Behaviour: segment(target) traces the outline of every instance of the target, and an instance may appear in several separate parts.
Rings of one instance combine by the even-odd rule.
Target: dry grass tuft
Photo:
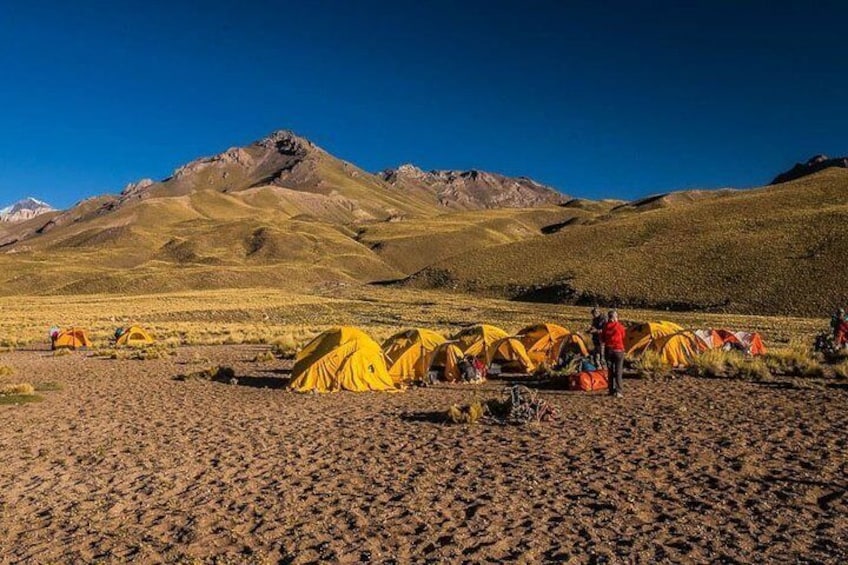
[[[34,394],[35,390],[32,384],[26,383],[20,383],[18,384],[10,384],[0,385],[0,395],[29,395]]]
[[[186,361],[187,364],[193,364],[206,365],[210,364],[210,360],[206,357],[202,356],[198,353],[194,353],[191,358]]]
[[[642,377],[654,378],[668,375],[672,372],[671,368],[664,364],[660,355],[653,351],[647,350],[632,363]]]
[[[750,358],[737,351],[711,350],[703,353],[694,359],[692,366],[698,376],[710,378],[738,378],[750,380],[763,380],[771,377],[771,372],[765,360],[760,357]]]
[[[764,362],[772,373],[789,376],[808,377],[822,377],[824,373],[824,368],[821,362],[809,347],[801,343],[792,342],[786,347],[773,349],[765,355]]]
[[[709,350],[696,357],[693,361],[693,367],[699,376],[711,378],[717,378],[726,376],[726,372],[728,365],[728,357],[732,355],[740,355],[735,352],[727,352],[719,350]]]
[[[842,380],[848,379],[848,361],[844,361],[832,366],[832,369],[836,378]]]
[[[54,350],[52,356],[55,357],[62,357],[67,356],[72,354],[72,350],[65,348],[61,349]]]
[[[760,357],[747,358],[741,357],[732,357],[729,364],[730,369],[735,371],[736,375],[744,379],[757,380],[764,380],[771,377],[771,373],[764,359]]]
[[[485,409],[480,401],[477,401],[465,406],[452,405],[447,412],[447,420],[456,424],[474,424],[480,421],[485,413]]]
[[[294,359],[299,351],[299,344],[293,334],[289,333],[281,336],[273,340],[270,344],[272,347],[271,353],[282,359]]]
[[[257,363],[268,363],[276,361],[276,357],[272,351],[264,351],[256,354],[252,361],[252,362]]]
[[[152,360],[164,359],[168,357],[177,355],[177,351],[174,349],[169,347],[155,346],[143,348],[133,350],[128,358],[132,360],[139,360],[143,361]]]
[[[14,369],[8,366],[3,365],[1,366],[0,367],[0,376],[9,376],[15,373]]]

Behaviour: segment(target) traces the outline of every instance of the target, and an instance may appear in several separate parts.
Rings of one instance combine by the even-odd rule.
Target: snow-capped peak
[[[0,209],[0,221],[5,222],[15,222],[27,220],[48,212],[56,210],[46,202],[30,197],[24,199]]]

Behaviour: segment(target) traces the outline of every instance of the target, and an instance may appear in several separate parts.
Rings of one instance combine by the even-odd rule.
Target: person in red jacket
[[[622,379],[625,354],[624,340],[625,334],[625,327],[619,320],[617,311],[613,310],[609,312],[607,323],[603,326],[602,337],[607,357],[608,378],[609,388],[609,394],[619,398],[622,397]]]

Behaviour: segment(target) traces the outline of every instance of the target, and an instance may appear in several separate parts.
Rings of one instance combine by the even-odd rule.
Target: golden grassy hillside
[[[369,229],[399,240],[401,231],[411,234],[413,239],[429,232],[428,222],[448,210],[435,187],[408,191],[336,158],[305,139],[288,132],[276,132],[253,144],[187,163],[162,182],[146,180],[128,186],[120,195],[89,198],[68,211],[46,214],[31,221],[1,228],[0,240],[0,292],[19,294],[48,293],[139,293],[277,285],[300,291],[325,283],[382,281],[401,278],[427,264],[405,262],[393,244],[383,246],[372,240],[359,241]],[[497,210],[478,218],[467,216],[436,223],[448,231],[465,224],[466,249],[532,236],[542,220],[522,220],[533,212]],[[464,206],[486,206],[486,200],[465,195]],[[533,192],[563,198],[549,188],[533,184]],[[505,185],[492,191],[507,190],[510,178],[498,177]],[[376,251],[385,248],[385,257]]]
[[[544,227],[593,217],[592,213],[580,209],[553,206],[541,208],[488,210],[447,214],[404,222],[390,222],[369,224],[362,227],[358,240],[376,252],[379,257],[398,270],[408,274],[416,272],[436,262],[452,258],[463,263],[473,259],[490,247],[528,239],[538,236]]]
[[[580,307],[516,302],[475,297],[439,291],[342,285],[331,285],[309,294],[286,291],[275,288],[259,288],[247,292],[237,289],[161,293],[128,297],[111,294],[88,295],[0,297],[0,346],[25,348],[47,346],[47,329],[55,324],[64,327],[74,325],[89,329],[95,347],[106,346],[116,327],[137,324],[145,326],[162,342],[173,344],[269,343],[280,339],[302,343],[324,329],[338,325],[356,325],[364,328],[379,340],[407,327],[424,327],[451,334],[462,326],[484,322],[498,325],[511,333],[539,321],[557,322],[577,331],[585,330],[589,321],[588,308]],[[693,313],[658,312],[634,309],[622,309],[623,319],[638,321],[667,319],[691,328],[722,327],[762,332],[770,345],[796,339],[810,341],[815,333],[828,323],[823,319],[784,318]]]
[[[436,263],[412,278],[411,285],[440,286],[526,299],[592,302],[723,311],[821,315],[848,298],[844,276],[848,262],[848,233],[845,229],[848,211],[848,171],[832,169],[786,184],[752,190],[719,193],[714,197],[693,199],[634,213],[603,215],[588,223],[570,225],[553,234],[493,247],[460,266],[449,260]]]

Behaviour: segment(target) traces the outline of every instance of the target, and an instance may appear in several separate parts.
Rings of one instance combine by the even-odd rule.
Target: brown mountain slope
[[[232,148],[216,156],[199,159],[177,169],[171,177],[160,182],[146,180],[127,186],[120,195],[91,198],[64,212],[52,212],[36,219],[0,230],[0,286],[8,292],[122,292],[274,285],[298,286],[335,282],[364,282],[399,278],[407,274],[357,238],[370,226],[424,221],[446,211],[435,190],[406,191],[336,158],[304,139],[282,130],[243,148]],[[510,186],[491,189],[509,192]]]
[[[777,186],[731,193],[635,214],[613,214],[593,223],[575,224],[552,234],[490,248],[461,266],[452,261],[440,261],[413,276],[407,284],[471,290],[520,299],[650,306],[731,311],[820,315],[848,297],[845,274],[848,258],[848,170],[829,169],[815,175]]]

